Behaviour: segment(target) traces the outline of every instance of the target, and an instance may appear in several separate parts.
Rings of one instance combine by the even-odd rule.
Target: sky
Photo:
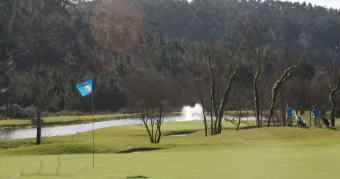
[[[314,7],[314,5],[323,6],[327,6],[325,7],[330,8],[332,7],[334,9],[340,9],[340,0],[293,0],[290,2],[299,2],[300,4],[304,2],[308,3],[306,4],[311,3]],[[285,1],[287,0],[282,0]]]
[[[340,0],[290,0],[289,1],[294,2],[299,2],[300,4],[304,2],[306,2],[306,4],[310,3],[314,6],[315,5],[322,6],[326,6],[328,8],[332,7],[334,9],[340,9]],[[282,1],[287,1],[289,0],[281,0]],[[189,2],[192,0],[188,0]]]

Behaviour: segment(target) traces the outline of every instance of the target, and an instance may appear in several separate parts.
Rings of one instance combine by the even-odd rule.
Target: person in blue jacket
[[[288,105],[287,104],[286,113],[286,117],[288,125],[290,128],[292,125],[292,118],[294,109],[292,108]]]
[[[318,125],[318,118],[320,111],[315,107],[317,106],[313,106],[312,113],[311,111],[313,118],[314,116],[314,126],[317,127]]]

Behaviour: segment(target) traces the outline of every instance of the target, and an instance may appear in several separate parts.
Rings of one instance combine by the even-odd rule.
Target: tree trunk
[[[258,95],[257,82],[258,75],[256,75],[254,79],[254,96],[255,112],[256,122],[258,127],[260,127],[259,116],[260,116],[259,105],[259,99]]]
[[[211,119],[211,135],[212,135],[216,134],[214,132],[215,128],[214,127],[213,114],[213,108],[211,103],[210,117]]]
[[[204,99],[201,98],[202,109],[203,117],[204,124],[205,130],[205,135],[207,138],[208,134],[208,130],[206,117],[205,112],[205,104]]]
[[[41,144],[41,131],[42,127],[41,124],[42,126],[41,121],[41,112],[39,106],[37,108],[37,131],[36,140],[36,144],[39,145]]]
[[[240,125],[241,117],[242,109],[241,108],[241,104],[239,107],[239,119],[238,124],[236,130],[237,132],[238,130]]]
[[[159,143],[161,138],[161,130],[159,125],[157,128],[158,133],[157,131],[158,136],[157,134],[156,138],[157,138],[155,143]]]
[[[225,106],[229,96],[229,92],[235,75],[238,71],[238,66],[236,66],[233,73],[229,79],[228,82],[227,86],[224,92],[224,95],[219,108],[218,119],[217,118],[218,122],[218,134],[221,134],[222,126],[222,120]]]
[[[209,52],[208,55],[208,63],[207,61],[208,67],[210,78],[211,98],[212,108],[211,112],[214,112],[216,120],[217,120],[218,116],[218,114],[216,108],[216,100],[215,98],[216,94],[216,90],[214,81],[215,81],[213,73],[213,69],[211,65],[211,56]],[[213,135],[217,134],[217,121],[213,122],[212,122],[213,128],[212,133]],[[213,118],[211,113],[211,120],[213,121]]]
[[[336,101],[336,97],[335,93],[337,90],[337,88],[334,89],[333,88],[330,94],[330,99],[332,104],[331,113],[331,126],[334,127],[335,125],[335,119],[336,105],[337,105]]]
[[[7,119],[11,118],[10,117],[9,103],[9,91],[6,92],[7,97],[6,110],[7,115]]]
[[[335,125],[335,116],[336,108],[336,104],[332,104],[331,115],[331,126],[334,127]]]

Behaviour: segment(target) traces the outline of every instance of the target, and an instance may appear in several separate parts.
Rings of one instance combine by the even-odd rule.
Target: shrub
[[[36,107],[32,105],[26,108],[25,109],[21,107],[17,104],[12,104],[10,107],[10,117],[13,118],[32,118],[36,116]]]

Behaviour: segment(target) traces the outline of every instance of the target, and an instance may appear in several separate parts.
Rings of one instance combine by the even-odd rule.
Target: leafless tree
[[[331,126],[335,127],[335,116],[337,104],[336,93],[339,89],[340,81],[340,68],[334,60],[332,63],[332,65],[328,65],[325,60],[323,60],[323,64],[326,71],[327,76],[328,86],[330,91],[329,95],[329,99],[331,103]]]
[[[236,51],[234,50],[228,51],[224,53],[224,57],[220,55],[218,49],[214,48],[209,48],[211,49],[207,49],[208,55],[208,68],[210,80],[210,90],[211,92],[210,97],[212,109],[211,114],[211,121],[213,121],[213,113],[215,117],[215,121],[211,125],[211,133],[215,135],[216,134],[220,134],[222,130],[222,120],[224,112],[225,107],[228,100],[229,94],[235,75],[238,70],[238,63],[232,63],[234,58],[236,58]]]
[[[168,76],[164,76],[157,74],[154,70],[148,69],[141,69],[140,71],[130,75],[127,79],[127,84],[129,91],[127,92],[127,96],[129,103],[130,112],[132,112],[136,114],[149,135],[150,141],[152,143],[159,143],[162,135],[161,127],[164,121],[164,117],[171,111],[172,102],[174,94],[174,82]]]
[[[269,117],[267,125],[267,127],[269,127],[271,118],[273,117],[274,111],[274,105],[275,105],[278,92],[281,86],[290,78],[292,70],[294,70],[297,66],[297,64],[286,69],[281,76],[275,83],[272,89],[271,106],[269,110]]]
[[[252,106],[251,90],[247,90],[252,87],[251,86],[251,79],[252,79],[250,75],[248,75],[248,69],[247,65],[248,64],[241,60],[239,62],[239,70],[235,77],[234,84],[232,87],[230,94],[230,98],[229,103],[231,104],[228,109],[233,111],[236,110],[236,116],[232,119],[231,123],[232,121],[236,126],[236,130],[238,131],[241,123],[241,118],[246,116],[249,115],[249,109],[253,109]],[[237,124],[236,124],[234,119],[237,119],[238,116],[238,120]]]
[[[203,119],[205,134],[206,138],[208,135],[208,122],[206,114],[207,107],[209,106],[209,95],[208,90],[209,92],[209,87],[207,82],[209,78],[209,76],[206,69],[207,69],[205,65],[202,61],[193,61],[195,62],[191,63],[190,75],[192,78],[192,84],[195,88],[193,90],[197,92],[198,101],[199,101],[202,107],[202,114],[200,114]]]
[[[261,21],[252,18],[246,22],[240,22],[238,26],[244,37],[243,44],[240,49],[249,63],[250,70],[253,76],[253,84],[254,104],[254,108],[257,124],[258,127],[262,126],[260,119],[260,102],[258,88],[258,82],[261,71],[261,63],[263,60],[263,37],[267,34],[268,30],[267,26]]]

